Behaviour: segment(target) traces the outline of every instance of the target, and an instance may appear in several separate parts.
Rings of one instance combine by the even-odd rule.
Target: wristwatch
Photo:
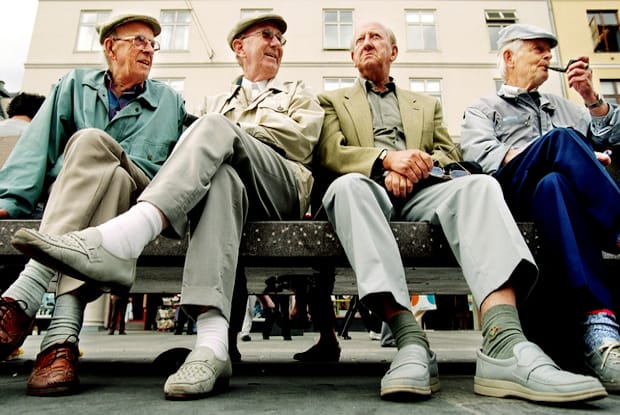
[[[388,150],[386,149],[382,149],[374,163],[372,168],[371,177],[374,179],[381,178],[385,170],[383,163],[387,155]]]
[[[605,102],[601,96],[597,92],[597,99],[595,102],[588,104],[589,103],[585,103],[586,108],[589,110],[602,106]]]

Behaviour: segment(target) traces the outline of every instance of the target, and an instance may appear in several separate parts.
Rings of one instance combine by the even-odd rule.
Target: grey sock
[[[53,344],[58,343],[70,342],[77,344],[79,339],[79,333],[82,327],[84,311],[86,303],[81,301],[80,298],[72,294],[67,293],[57,297],[53,315],[49,328],[41,343],[40,350],[44,350]]]
[[[597,348],[607,341],[620,341],[619,326],[613,314],[602,312],[587,315],[587,316],[583,324],[585,328],[584,337],[585,348],[588,353]]]
[[[482,326],[483,341],[482,352],[490,357],[500,359],[505,359],[513,356],[513,349],[516,344],[527,340],[523,333],[516,307],[506,304],[494,306],[487,311],[483,317]]]
[[[3,297],[9,297],[19,301],[20,305],[28,317],[34,317],[39,309],[41,304],[43,295],[47,292],[51,280],[54,276],[56,272],[31,259],[25,266],[24,270],[20,274],[17,280],[3,293]]]
[[[430,348],[425,334],[422,329],[418,324],[413,315],[410,311],[405,311],[407,312],[398,313],[387,322],[390,329],[396,342],[398,349],[410,344],[417,344],[423,346],[428,352]]]

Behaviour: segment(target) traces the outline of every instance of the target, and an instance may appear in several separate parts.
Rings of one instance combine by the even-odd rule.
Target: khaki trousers
[[[100,224],[127,210],[134,203],[138,194],[149,184],[149,179],[144,172],[131,161],[116,140],[102,130],[91,128],[77,131],[67,143],[64,154],[63,167],[52,187],[51,193],[44,211],[40,228],[41,232],[58,235]],[[58,295],[71,291],[81,286],[82,282],[63,275],[59,280],[57,290]]]

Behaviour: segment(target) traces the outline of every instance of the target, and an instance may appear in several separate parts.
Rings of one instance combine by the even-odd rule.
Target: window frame
[[[490,47],[490,51],[498,51],[497,42],[499,38],[499,31],[504,28],[519,21],[516,10],[512,9],[484,9],[485,22],[489,39]]]
[[[112,10],[106,9],[85,9],[80,11],[77,30],[74,47],[74,51],[77,53],[89,53],[101,51],[101,46],[99,42],[99,35],[96,29],[97,26],[109,20]],[[95,22],[92,24],[84,24],[83,18],[86,14],[96,14]],[[80,48],[82,41],[82,36],[86,36],[84,31],[90,32],[91,39],[84,39],[84,42],[89,42],[90,46],[87,48]]]
[[[323,50],[350,50],[354,33],[354,22],[353,9],[330,9],[322,9],[322,21],[323,43]],[[330,26],[335,26],[337,37],[335,46],[328,46],[326,42],[329,36],[326,29]],[[337,20],[335,23],[326,21],[326,17],[327,13],[332,13],[337,12]],[[350,22],[343,22],[340,15],[344,13],[350,13]],[[350,38],[346,40],[346,33],[343,33],[343,28],[348,27],[350,31]]]
[[[159,42],[161,47],[160,52],[188,52],[189,50],[190,33],[192,21],[192,13],[190,9],[162,9],[160,12],[160,19],[159,19],[162,31],[159,37]],[[178,30],[181,27],[186,27],[185,39],[183,39],[183,48],[171,47],[177,44]],[[174,13],[175,15],[172,23],[166,22],[164,15],[168,13]],[[178,18],[181,13],[186,13],[189,18],[187,22],[180,22]],[[173,27],[170,35],[170,39],[167,39],[168,33],[168,27]]]
[[[438,51],[438,43],[437,34],[438,36],[436,13],[436,9],[406,9],[405,13],[406,37],[407,41],[407,49],[411,51]],[[421,40],[422,48],[417,48],[412,46],[410,40],[410,28],[413,27],[419,28],[419,32],[422,38]],[[425,27],[433,27],[433,38],[434,45],[431,47],[426,47]],[[418,24],[410,23],[408,17],[411,14],[419,14],[420,18]],[[423,22],[422,15],[430,15],[434,18],[432,24],[426,24]]]

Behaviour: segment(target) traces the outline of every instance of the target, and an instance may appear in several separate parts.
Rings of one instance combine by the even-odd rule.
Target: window
[[[80,16],[77,40],[76,45],[76,50],[82,52],[99,51],[101,48],[99,42],[99,36],[95,28],[100,24],[108,20],[110,16],[110,11],[81,11]]]
[[[617,10],[613,11],[609,10],[610,11],[587,11],[588,20],[594,45],[594,52],[620,52],[620,29]]]
[[[160,41],[162,51],[163,50],[189,50],[189,33],[190,29],[191,15],[189,10],[169,10],[161,12],[161,25],[162,29]]]
[[[435,17],[435,11],[416,10],[406,11],[407,35],[407,40],[409,49],[418,50],[436,50],[437,48]]]
[[[353,35],[353,15],[351,10],[324,10],[323,13],[324,22],[323,45],[324,49],[350,49]]]
[[[273,9],[265,8],[263,9],[241,9],[240,16],[241,19],[243,19],[251,17],[257,15],[267,14],[273,12]]]
[[[183,95],[184,87],[184,79],[178,78],[157,78],[157,80],[161,81],[169,86],[181,95]]]
[[[485,10],[485,18],[488,30],[491,50],[498,50],[497,45],[497,41],[499,37],[499,31],[503,28],[509,25],[517,22],[516,12],[512,10]]]
[[[606,80],[600,79],[601,87],[601,93],[605,100],[608,102],[616,104],[620,104],[620,79],[612,79]]]
[[[441,104],[442,102],[441,81],[438,79],[410,79],[410,89],[415,92],[421,93],[435,97]]]
[[[345,77],[335,78],[332,77],[328,78],[324,78],[323,83],[323,91],[329,91],[342,88],[347,87],[353,86],[356,78],[352,77]]]

